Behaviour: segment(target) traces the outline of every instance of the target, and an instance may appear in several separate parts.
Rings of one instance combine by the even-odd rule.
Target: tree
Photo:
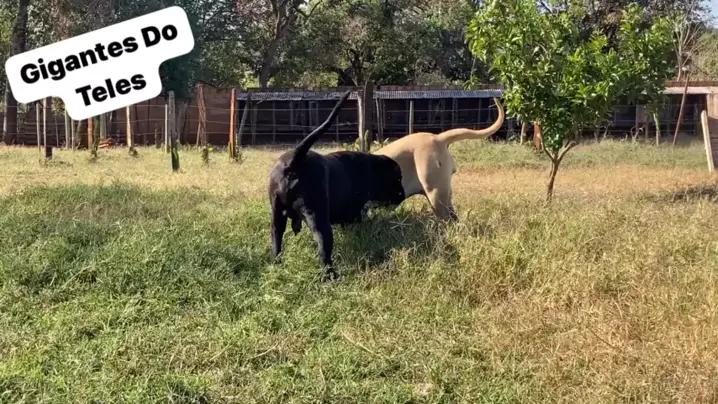
[[[179,102],[187,101],[192,98],[195,85],[198,81],[208,82],[214,85],[234,85],[241,84],[231,80],[242,78],[241,74],[231,74],[246,67],[236,61],[243,49],[240,40],[247,29],[240,19],[236,6],[236,0],[125,0],[121,1],[103,0],[34,0],[42,3],[42,7],[32,8],[31,17],[35,29],[32,30],[34,45],[40,46],[111,25],[174,5],[180,6],[187,14],[195,40],[195,46],[190,53],[164,62],[158,67],[163,86],[163,95],[173,90]],[[232,66],[232,72],[228,72],[228,65]]]
[[[345,1],[326,1],[317,8],[311,20],[297,34],[301,39],[292,43],[302,49],[295,54],[305,61],[303,71],[331,73],[336,76],[338,85],[363,85],[366,80],[373,80],[377,85],[388,84],[396,85],[422,83],[449,84],[468,80],[475,60],[464,40],[466,27],[477,8],[475,2],[467,0],[349,0]],[[481,66],[476,66],[476,73],[483,73]]]
[[[699,0],[691,0],[688,4],[688,8],[676,14],[672,20],[675,39],[675,47],[677,66],[677,80],[679,81],[683,78],[685,83],[680,105],[679,116],[677,121],[673,139],[673,145],[676,145],[684,110],[687,94],[687,89],[689,80],[691,73],[691,65],[698,46],[700,45],[699,39],[701,34],[704,30],[703,21],[698,13]]]
[[[25,51],[27,32],[27,25],[29,0],[18,0],[18,9],[12,32],[11,43],[11,52],[10,56],[19,54]],[[13,95],[10,86],[6,86],[5,97],[5,114],[3,126],[3,142],[10,145],[14,140],[17,133],[17,119],[18,105],[17,101]]]
[[[308,4],[306,0],[237,0],[236,5],[241,21],[247,28],[243,34],[243,43],[251,48],[252,52],[249,56],[244,58],[244,62],[250,65],[258,76],[259,82],[262,88],[266,88],[271,78],[276,75],[279,70],[278,60],[281,56],[281,50],[285,47],[285,43],[290,34],[299,24],[308,20],[317,6],[321,4],[323,0],[315,0]]]
[[[700,37],[699,42],[698,51],[694,58],[693,71],[693,77],[700,80],[718,80],[718,30],[714,30],[710,32],[705,33]]]
[[[14,16],[16,11],[13,5],[12,10],[8,1],[0,5],[0,78],[4,78],[0,82],[0,94],[4,94],[6,85],[5,80],[6,75],[4,69],[6,60],[9,58],[11,50],[11,42],[12,30],[14,23]],[[4,103],[4,97],[2,102]]]
[[[645,24],[643,10],[637,5],[630,6],[622,12],[615,43],[610,46],[606,35],[596,30],[586,40],[576,19],[569,11],[542,13],[534,0],[495,0],[490,4],[486,4],[471,22],[467,36],[471,51],[490,66],[491,71],[504,87],[504,102],[508,113],[523,122],[535,122],[540,126],[542,149],[551,161],[546,197],[548,202],[552,198],[555,178],[561,162],[566,154],[576,143],[574,139],[584,127],[592,126],[605,119],[612,110],[617,100],[650,100],[659,96],[670,73],[671,64],[665,56],[671,51],[671,28],[667,21],[659,18],[649,25]]]

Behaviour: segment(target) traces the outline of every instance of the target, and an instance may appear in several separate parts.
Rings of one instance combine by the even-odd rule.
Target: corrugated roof
[[[375,91],[375,98],[382,99],[426,99],[449,98],[485,98],[498,97],[502,95],[502,89],[462,90],[446,89],[448,90],[432,90],[418,91],[414,90],[406,91],[401,90],[385,91]]]
[[[687,89],[687,94],[696,94],[700,95],[707,94],[718,94],[718,87],[698,86],[689,86]],[[667,87],[664,92],[664,94],[683,94],[683,87]]]
[[[488,98],[501,96],[502,90],[498,89],[472,90],[463,90],[447,89],[445,90],[417,90],[405,91],[401,90],[381,91],[374,91],[374,99],[427,99],[450,98]],[[329,91],[250,91],[252,101],[307,101],[336,100],[342,96],[343,92]],[[236,97],[240,100],[244,100],[247,96],[248,92],[238,92]],[[353,91],[349,98],[351,100],[357,100],[357,94]]]
[[[374,99],[430,99],[453,98],[484,98],[501,97],[503,90],[498,86],[491,86],[487,85],[480,89],[466,90],[459,87],[445,88],[414,86],[385,86],[377,87],[374,92]],[[237,98],[243,101],[250,92],[253,101],[309,101],[338,100],[347,88],[332,88],[307,90],[301,89],[250,89],[246,91],[237,92]],[[694,94],[713,94],[718,93],[718,82],[690,82],[687,93]],[[685,85],[677,82],[668,82],[664,94],[681,94]],[[353,91],[348,99],[357,100],[357,92]]]
[[[252,101],[305,101],[310,100],[314,101],[329,100],[338,100],[345,92],[327,91],[256,91],[250,91]],[[246,99],[248,92],[237,92],[237,99],[242,100]],[[350,100],[357,100],[357,92],[352,92],[349,97]]]

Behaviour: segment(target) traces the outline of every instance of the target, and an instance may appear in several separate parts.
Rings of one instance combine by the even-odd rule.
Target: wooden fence
[[[206,135],[206,143],[213,145],[228,145],[230,137],[228,133],[243,131],[241,144],[295,143],[326,118],[337,99],[321,95],[342,89],[327,89],[314,92],[314,99],[304,99],[301,95],[290,97],[285,95],[298,94],[303,90],[290,91],[275,89],[245,93],[236,95],[236,91],[203,85],[190,102],[176,101],[175,116],[176,133],[180,144],[198,144],[198,135],[203,131]],[[497,111],[488,95],[481,98],[455,98],[383,99],[363,104],[365,110],[361,111],[356,101],[347,103],[325,140],[354,142],[364,119],[367,129],[376,136],[395,139],[413,131],[437,132],[454,127],[486,127],[496,118]],[[128,121],[134,145],[163,144],[167,127],[168,99],[161,96],[129,107],[129,120],[125,108],[106,114],[104,134],[115,144],[126,144]],[[645,115],[641,106],[616,106],[611,125],[601,129],[611,136],[625,136],[635,132],[635,128],[644,125],[643,137],[657,130],[651,116]],[[15,144],[37,145],[38,116],[42,133],[42,102],[23,106],[18,118],[18,132]],[[705,94],[695,93],[689,95],[681,126],[684,133],[695,135],[700,128],[700,113],[705,107]],[[48,106],[45,124],[48,145],[61,146],[66,142],[64,116]],[[677,121],[681,94],[669,93],[668,101],[660,115],[661,131],[664,136],[670,136]],[[504,138],[519,135],[521,123],[508,118],[495,137]],[[87,122],[72,122],[78,133],[78,147],[87,147]],[[587,137],[593,135],[594,128],[586,130]],[[257,97],[246,102],[247,93]]]

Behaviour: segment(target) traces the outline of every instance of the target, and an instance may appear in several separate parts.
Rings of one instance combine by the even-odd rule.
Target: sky
[[[714,26],[718,26],[718,0],[707,0],[707,3],[710,9],[711,9],[711,13],[714,18],[713,24]]]

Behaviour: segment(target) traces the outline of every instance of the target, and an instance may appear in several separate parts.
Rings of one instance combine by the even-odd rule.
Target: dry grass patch
[[[121,150],[101,151],[98,162],[88,163],[85,152],[58,151],[50,164],[38,164],[36,149],[0,148],[0,241],[0,402],[296,402],[567,402],[640,402],[701,403],[718,401],[718,263],[716,183],[705,171],[702,145],[671,149],[611,142],[572,150],[557,178],[557,194],[551,207],[542,204],[547,163],[528,148],[466,141],[453,150],[460,168],[453,181],[460,222],[449,226],[436,223],[424,199],[414,198],[395,211],[373,211],[371,221],[336,232],[336,259],[343,277],[337,284],[319,283],[315,242],[305,229],[298,237],[287,233],[285,262],[276,265],[270,260],[266,174],[280,150],[248,148],[244,164],[231,163],[225,153],[213,153],[209,167],[202,166],[199,151],[181,151],[182,173],[171,173],[168,154],[142,147],[138,159]]]

